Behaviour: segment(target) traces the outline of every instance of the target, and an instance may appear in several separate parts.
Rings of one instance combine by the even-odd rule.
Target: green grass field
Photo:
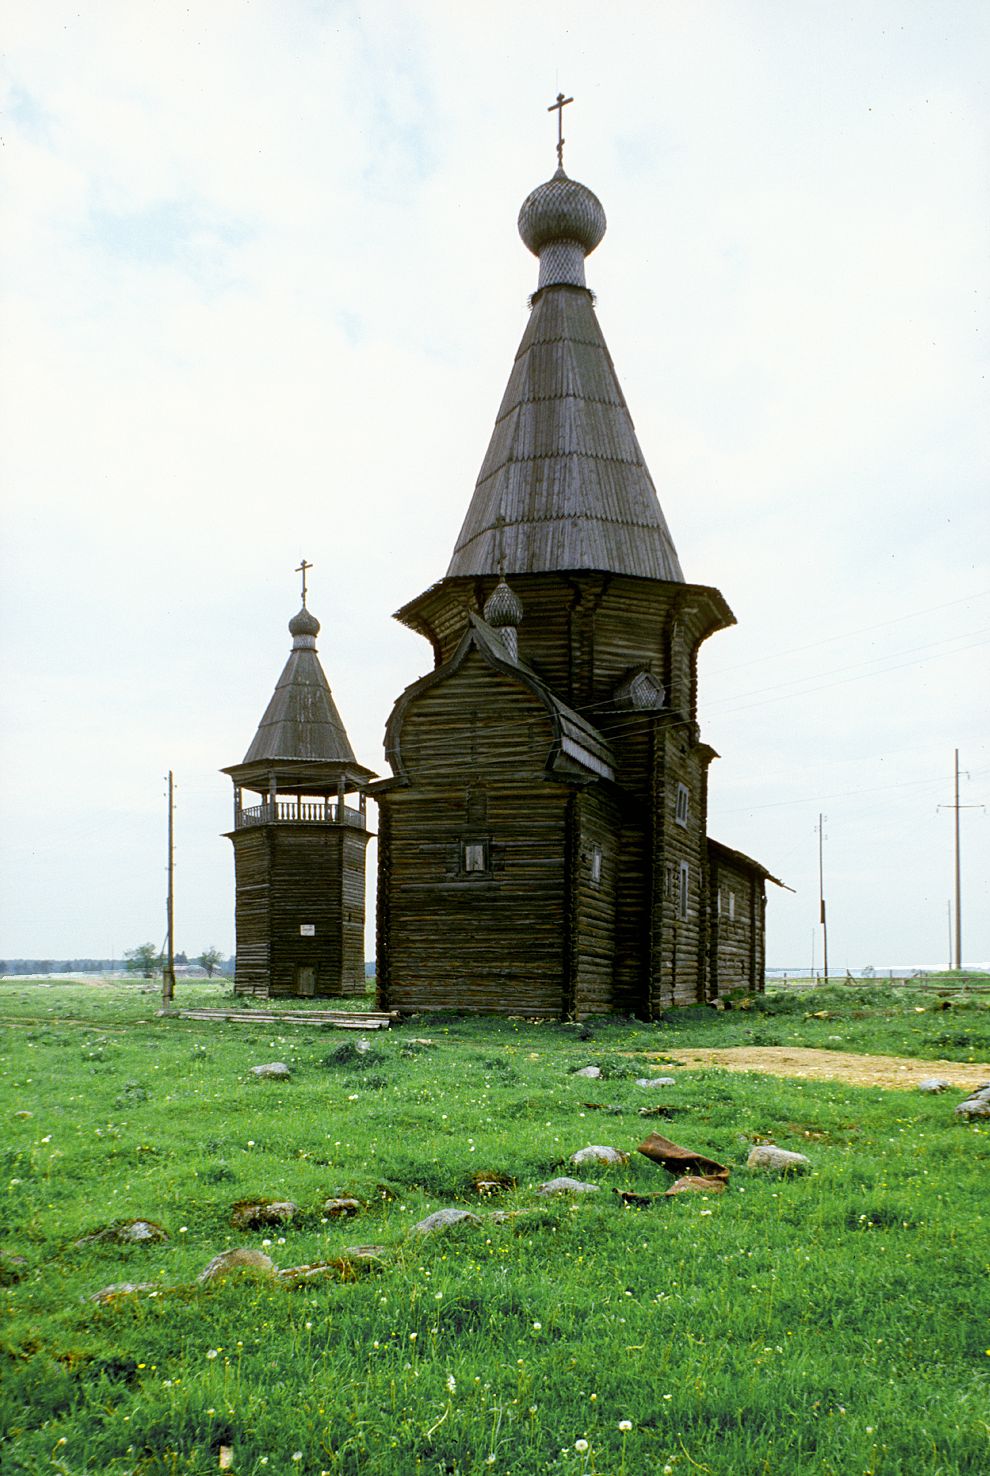
[[[351,1032],[156,1019],[157,998],[130,985],[0,984],[4,1203],[0,1258],[4,1426],[0,1473],[116,1476],[185,1473],[518,1473],[894,1476],[990,1472],[990,1242],[987,1213],[990,1129],[954,1117],[959,1091],[939,1096],[676,1067],[676,1086],[647,1092],[633,1081],[663,1068],[634,1054],[676,1046],[777,1044],[990,1062],[990,999],[953,1000],[877,985],[775,995],[723,1016],[695,1009],[655,1026],[613,1021],[584,1026],[421,1017],[375,1035],[362,1055]],[[628,1209],[611,1189],[657,1192],[670,1176],[635,1151],[625,1168],[571,1168],[569,1154],[590,1143],[632,1150],[653,1129],[730,1166],[729,1191],[719,1196],[683,1195]],[[201,1287],[195,1277],[219,1250],[262,1243],[281,1268],[334,1259],[356,1242],[385,1247],[378,1268],[300,1284],[243,1277]],[[294,1199],[302,1211],[291,1227],[250,1233],[230,1227],[232,1205],[251,1196]],[[813,1170],[799,1179],[769,1179],[744,1168],[750,1145],[763,1139],[808,1153]],[[134,1216],[160,1222],[170,1239],[146,1245],[76,1244],[85,1234]],[[442,1205],[475,1210],[483,1223],[420,1238],[409,1227]],[[566,1172],[601,1185],[598,1194],[546,1201],[534,1192],[541,1181]],[[228,1003],[221,984],[180,985],[178,1004]],[[354,1195],[365,1208],[345,1223],[320,1213],[330,1194]],[[97,1305],[90,1297],[110,1282],[152,1282],[152,1289]],[[279,1059],[293,1068],[289,1082],[252,1079],[249,1066]],[[474,1181],[489,1174],[516,1181],[493,1198],[479,1197]],[[602,1067],[601,1081],[573,1077],[587,1063]],[[659,1104],[670,1118],[641,1118],[639,1108]],[[497,1222],[492,1210],[530,1211]]]

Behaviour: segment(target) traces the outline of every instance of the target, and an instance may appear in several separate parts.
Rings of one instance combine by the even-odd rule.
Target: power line
[[[814,649],[821,646],[861,635],[930,614],[990,595],[990,590],[981,590],[973,594],[933,606],[915,610],[896,617],[832,636],[828,636],[801,646],[768,653],[744,662],[734,663],[732,667],[715,668],[707,674],[716,675],[723,671],[737,670],[749,666]]]

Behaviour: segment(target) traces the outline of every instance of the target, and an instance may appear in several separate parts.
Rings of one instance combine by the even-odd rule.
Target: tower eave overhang
[[[608,578],[610,586],[627,580],[632,584],[664,591],[687,616],[696,617],[701,639],[717,631],[735,625],[736,618],[721,592],[713,587],[659,580],[592,569],[537,571],[512,576],[513,588],[524,591],[529,584],[543,583],[556,576],[572,580]],[[453,601],[464,606],[466,624],[468,612],[475,608],[482,590],[488,594],[498,575],[450,575],[435,583],[394,612],[394,619],[431,641],[437,616]]]
[[[331,792],[336,791],[343,780],[345,792],[363,789],[378,776],[376,772],[353,761],[338,762],[287,757],[272,757],[228,766],[220,770],[239,786],[260,793],[266,792],[274,779],[279,794],[301,794]]]

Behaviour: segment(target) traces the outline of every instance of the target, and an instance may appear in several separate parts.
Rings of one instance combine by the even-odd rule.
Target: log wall
[[[566,869],[569,786],[549,778],[545,767],[554,732],[544,704],[513,681],[497,674],[474,652],[448,679],[423,693],[408,707],[399,741],[401,766],[410,783],[379,792],[380,910],[388,925],[379,995],[384,1007],[407,1011],[443,1008],[558,1016],[566,1009],[567,978]],[[466,870],[466,845],[482,846],[486,863],[480,871]]]
[[[298,996],[302,991],[300,970],[313,969],[313,993],[321,997],[364,992],[363,951],[366,832],[351,826],[331,826],[294,823],[257,826],[234,832],[237,951],[235,991],[269,997]],[[304,923],[315,928],[314,936],[303,936],[300,930]]]

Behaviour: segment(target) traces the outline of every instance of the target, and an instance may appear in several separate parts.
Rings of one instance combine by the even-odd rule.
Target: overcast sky
[[[952,858],[952,749],[961,749],[963,804],[990,804],[990,493],[987,472],[989,6],[982,0],[729,0],[474,4],[464,0],[193,0],[188,6],[141,0],[6,0],[3,30],[2,275],[3,680],[0,957],[110,955],[164,934],[165,771],[177,777],[177,946],[234,948],[230,784],[217,770],[243,757],[285,659],[305,554],[322,659],[358,759],[383,772],[383,726],[396,695],[433,664],[429,647],[389,615],[445,572],[525,322],[538,267],[515,233],[519,203],[555,167],[553,96],[566,89],[566,168],[602,198],[610,230],[587,266],[603,329],[688,580],[720,587],[740,623],[708,641],[701,663],[702,734],[722,754],[711,770],[710,830],[797,889],[770,893],[768,962],[809,967],[818,912],[817,817],[822,810],[832,966],[947,963]],[[990,960],[990,817],[980,807],[962,811],[965,962]]]

